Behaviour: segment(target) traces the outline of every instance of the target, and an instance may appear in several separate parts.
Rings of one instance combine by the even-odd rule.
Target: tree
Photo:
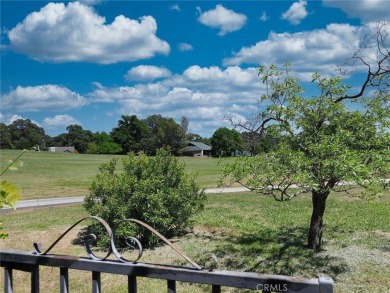
[[[217,153],[218,155],[223,156],[227,156],[234,152],[238,150],[243,150],[243,140],[239,132],[233,129],[229,129],[225,127],[221,127],[215,131],[211,139],[211,143],[213,151]]]
[[[273,197],[279,201],[288,201],[302,193],[311,192],[312,212],[308,234],[307,244],[310,249],[320,249],[322,244],[323,222],[327,199],[331,191],[342,192],[360,185],[364,196],[375,195],[388,186],[381,177],[390,171],[389,151],[390,139],[389,135],[390,119],[390,53],[386,46],[389,23],[379,23],[374,39],[366,39],[348,62],[357,65],[360,61],[367,69],[366,78],[356,94],[349,94],[349,86],[343,85],[341,76],[331,77],[324,77],[317,73],[313,75],[313,82],[317,84],[319,95],[308,99],[303,96],[304,91],[297,79],[290,76],[289,65],[281,72],[274,65],[260,67],[259,74],[268,89],[261,99],[268,106],[255,117],[244,122],[235,122],[238,126],[261,135],[266,132],[279,139],[275,148],[268,153],[263,153],[253,158],[244,158],[226,166],[223,175],[251,189]],[[375,54],[370,53],[370,60],[365,58],[366,51],[376,48]],[[368,96],[363,96],[371,88],[376,89]]]
[[[10,131],[11,135],[11,139],[13,146],[17,149],[29,149],[36,146],[40,146],[45,137],[45,133],[43,128],[38,126],[29,119],[17,119],[8,127]]]
[[[7,125],[3,124],[5,123],[0,123],[0,149],[12,149],[13,147],[11,138],[11,134],[10,130]]]
[[[68,132],[66,139],[67,143],[72,146],[80,153],[86,153],[88,148],[88,144],[92,141],[92,137],[93,135],[91,131],[87,130],[83,130],[82,126],[78,125],[71,125],[66,128]]]
[[[47,143],[48,146],[52,146],[59,147],[68,146],[71,144],[69,143],[68,142],[68,134],[66,133],[62,133],[58,135],[54,137],[53,137],[51,141]]]
[[[122,115],[120,120],[118,122],[118,127],[114,128],[111,133],[112,138],[114,142],[118,144],[122,149],[122,153],[126,154],[131,151],[136,152],[145,151],[145,153],[149,153],[151,133],[147,124],[143,120],[139,120],[136,115],[129,116],[127,115]]]
[[[164,148],[169,147],[174,154],[179,154],[185,145],[185,141],[186,137],[185,132],[181,125],[177,123],[171,118],[162,117],[161,115],[153,115],[148,117],[145,121],[149,127],[154,137],[155,149]]]
[[[113,141],[112,137],[107,133],[103,131],[104,132],[97,132],[93,134],[93,139],[92,137],[93,142],[89,144],[87,153],[106,154],[115,154],[120,153],[122,152],[122,148],[117,144]]]
[[[181,126],[183,130],[185,135],[187,135],[188,131],[189,123],[189,121],[187,117],[184,116],[181,118],[180,125]]]

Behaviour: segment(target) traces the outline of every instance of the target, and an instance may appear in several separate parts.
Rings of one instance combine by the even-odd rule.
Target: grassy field
[[[189,256],[199,263],[208,261],[207,255],[214,254],[219,258],[219,269],[259,272],[308,277],[323,275],[331,276],[336,282],[337,292],[389,292],[390,282],[390,192],[370,201],[331,193],[325,217],[325,250],[317,253],[304,248],[311,209],[310,197],[304,195],[288,203],[279,203],[270,198],[251,193],[228,194],[210,195],[204,211],[195,217],[196,224],[192,233],[179,239],[177,243]],[[88,193],[88,187],[97,174],[99,166],[114,157],[105,155],[85,155],[39,152],[26,152],[16,164],[17,170],[9,170],[2,179],[10,180],[20,187],[24,199],[84,195]],[[0,218],[4,228],[10,235],[8,239],[0,241],[0,249],[14,249],[32,251],[32,242],[41,241],[46,247],[73,223],[87,215],[81,204],[67,206],[43,208],[36,210],[21,210],[2,214]],[[197,180],[202,187],[216,187],[221,169],[218,158],[179,158],[184,161],[189,174],[198,174]],[[163,246],[156,249],[146,251],[143,261],[170,264],[184,264],[169,248]],[[80,231],[73,231],[67,238],[60,242],[53,252],[67,254],[85,256],[83,247],[72,244]],[[72,292],[90,292],[90,274],[74,271],[70,275]],[[42,292],[59,292],[58,271],[50,268],[42,268],[43,283]],[[121,276],[103,275],[104,292],[126,292],[126,278]],[[161,292],[160,288],[165,288],[165,282],[161,281],[141,279],[139,285],[140,292]],[[29,274],[15,272],[15,292],[29,292]],[[179,292],[210,292],[210,287],[181,284],[177,286]],[[8,151],[0,150],[1,170],[7,166],[10,159],[17,157],[19,151]],[[0,292],[4,281],[0,277]]]
[[[2,177],[6,180],[10,180],[21,189],[22,199],[31,199],[57,197],[79,196],[88,194],[88,188],[98,172],[98,167],[103,163],[107,162],[115,156],[105,155],[96,155],[40,152],[27,151],[15,165],[17,170],[8,170]],[[214,158],[197,158],[184,157],[180,158],[185,164],[189,174],[193,175],[197,174],[197,180],[201,187],[216,187],[219,178],[221,167],[218,163],[220,159]],[[8,165],[9,161],[15,159],[22,151],[0,150],[1,171]]]
[[[214,254],[219,258],[219,269],[259,272],[307,277],[330,276],[335,280],[337,293],[366,292],[389,292],[390,284],[390,194],[386,194],[379,198],[369,201],[332,194],[328,201],[324,233],[325,249],[317,253],[304,248],[308,223],[310,218],[311,205],[309,196],[303,196],[290,202],[279,203],[269,198],[252,193],[210,195],[204,210],[195,217],[196,224],[192,233],[179,239],[176,243],[192,258],[201,264],[207,260],[206,255]],[[22,210],[5,214],[2,220],[4,227],[10,234],[9,238],[0,242],[0,248],[26,250],[31,251],[33,241],[41,240],[45,248],[70,225],[87,214],[80,204],[60,207],[40,208],[38,214],[36,210]],[[156,249],[146,251],[142,260],[156,263],[183,264],[173,251],[163,246]],[[76,230],[52,252],[86,256],[81,246],[71,244],[77,236]],[[107,292],[125,292],[126,277],[104,275],[102,279]],[[44,278],[42,292],[58,292],[58,271],[49,268],[42,271]],[[81,284],[81,287],[73,287],[73,292],[90,292],[90,275],[73,270],[70,277],[71,282]],[[165,288],[164,282],[141,279],[139,285],[139,292],[162,292],[160,288]],[[16,275],[16,292],[29,292],[27,274],[20,273]],[[179,292],[211,292],[209,287],[181,284],[177,287]]]

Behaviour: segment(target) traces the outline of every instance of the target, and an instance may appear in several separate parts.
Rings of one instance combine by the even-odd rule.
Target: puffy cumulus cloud
[[[5,123],[3,124],[9,125],[13,123],[15,121],[19,119],[28,119],[30,118],[27,118],[17,114],[6,114],[0,113],[0,122]],[[30,121],[40,127],[42,127],[41,124],[34,120],[32,120],[30,119]]]
[[[351,57],[353,52],[359,45],[360,37],[365,29],[361,27],[357,27],[347,24],[330,24],[324,29],[294,33],[279,33],[271,32],[266,41],[260,41],[254,45],[249,47],[244,47],[230,58],[224,60],[224,65],[259,64],[281,64],[287,61],[291,61],[294,67],[299,68],[300,74],[305,74],[305,72],[321,72],[326,74],[333,72],[338,65],[342,65],[347,58]]]
[[[231,91],[238,88],[241,90],[244,88],[252,90],[255,86],[256,89],[258,81],[256,68],[248,68],[244,69],[237,66],[228,67],[224,70],[216,66],[206,67],[202,67],[195,65],[186,69],[181,76],[182,82],[186,85],[198,88],[200,90],[204,87],[209,90],[218,91]]]
[[[218,4],[214,9],[204,12],[199,16],[198,21],[203,24],[210,27],[219,29],[220,30],[218,34],[219,36],[223,36],[228,33],[236,31],[241,29],[245,24],[248,18],[243,14],[237,13],[232,10],[227,9],[220,4]]]
[[[139,65],[139,66],[131,68],[127,73],[125,76],[126,81],[127,80],[142,81],[149,80],[153,80],[157,79],[164,78],[171,76],[172,74],[167,68],[148,65]]]
[[[168,54],[170,50],[169,44],[156,36],[157,26],[156,20],[151,16],[145,16],[136,21],[121,15],[117,16],[111,24],[106,24],[105,18],[96,14],[92,7],[76,2],[71,2],[66,5],[62,3],[49,3],[38,12],[33,12],[26,17],[24,21],[9,31],[8,36],[10,40],[12,51],[28,55],[30,58],[41,61],[64,62],[87,62],[107,64],[123,61],[132,61],[149,58],[159,53]]]
[[[179,51],[184,52],[193,50],[193,46],[187,43],[180,43],[178,47]]]
[[[89,103],[85,98],[77,93],[72,91],[65,87],[49,84],[47,85],[23,87],[19,86],[15,89],[1,97],[1,106],[3,109],[12,110],[20,112],[34,112],[46,110],[51,111],[62,111],[68,109],[79,108]]]
[[[78,120],[71,116],[67,114],[63,114],[61,115],[56,115],[53,117],[49,117],[45,118],[43,122],[43,126],[48,129],[55,129],[69,126],[70,125],[76,124],[81,125],[81,124]]]
[[[388,1],[378,0],[361,0],[357,1],[351,0],[347,1],[333,0],[323,0],[323,5],[329,7],[338,8],[345,12],[349,17],[354,18],[358,18],[365,22],[375,21],[382,20],[390,20],[390,6]]]
[[[307,1],[305,0],[301,0],[298,2],[293,3],[290,7],[286,12],[282,14],[281,18],[289,21],[291,24],[298,25],[308,14],[307,9],[306,11]]]
[[[234,66],[223,69],[218,67],[201,67],[196,65],[188,68],[181,74],[173,75],[161,81],[146,84],[140,83],[133,86],[121,87],[106,87],[97,83],[94,91],[88,94],[89,98],[95,102],[119,103],[118,114],[135,114],[142,118],[153,114],[160,113],[165,116],[172,117],[178,122],[183,115],[191,120],[191,131],[198,131],[204,135],[211,135],[216,128],[227,123],[224,119],[232,105],[238,105],[232,111],[238,115],[243,115],[249,111],[247,105],[256,105],[264,85],[259,82],[256,68],[241,68]]]

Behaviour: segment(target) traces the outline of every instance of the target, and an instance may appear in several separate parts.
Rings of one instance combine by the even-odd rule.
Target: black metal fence
[[[209,284],[213,293],[221,292],[223,287],[245,288],[264,292],[331,293],[335,292],[332,279],[323,277],[310,279],[277,275],[209,269],[202,268],[194,262],[167,239],[145,223],[134,219],[129,220],[145,227],[157,235],[190,263],[192,267],[153,264],[137,262],[142,254],[142,247],[137,239],[130,237],[139,251],[138,256],[135,260],[130,261],[120,255],[114,244],[112,231],[108,225],[101,219],[97,217],[89,217],[79,221],[58,238],[46,251],[42,252],[37,244],[34,244],[35,253],[7,250],[0,250],[0,266],[4,268],[4,293],[14,293],[13,278],[13,271],[18,270],[31,273],[31,293],[40,293],[40,266],[44,266],[60,268],[58,280],[61,293],[69,293],[69,270],[79,270],[91,272],[91,287],[92,293],[102,293],[101,278],[101,273],[124,275],[128,277],[127,292],[137,293],[137,277],[152,278],[166,280],[166,292],[171,293],[176,292],[176,282],[186,282],[196,284]],[[90,258],[51,254],[49,252],[72,228],[86,219],[92,219],[100,221],[105,227],[111,239],[111,247],[107,254],[102,258],[97,257],[90,248],[88,240],[85,241],[85,246]],[[107,258],[113,253],[116,259]]]

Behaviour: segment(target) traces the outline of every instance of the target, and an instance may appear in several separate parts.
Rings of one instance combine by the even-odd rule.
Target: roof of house
[[[211,150],[211,146],[205,144],[201,142],[196,142],[190,141],[185,149],[187,150],[185,151],[198,151],[200,150],[209,151]]]

